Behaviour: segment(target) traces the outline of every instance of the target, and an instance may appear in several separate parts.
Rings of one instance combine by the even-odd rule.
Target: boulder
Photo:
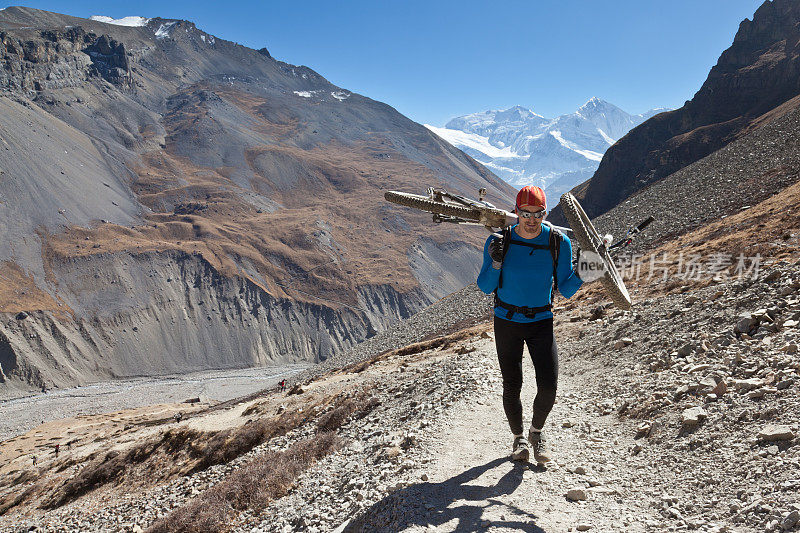
[[[565,496],[569,501],[577,502],[578,501],[584,501],[587,499],[587,495],[585,489],[581,488],[573,488],[568,490]]]
[[[620,339],[615,343],[614,348],[616,349],[620,349],[633,343],[632,339],[628,337],[625,337]]]
[[[778,425],[770,424],[761,429],[758,434],[758,438],[761,440],[770,442],[777,441],[785,441],[794,439],[794,434],[790,427],[785,425]]]
[[[678,356],[682,357],[686,357],[690,355],[694,350],[694,345],[691,343],[687,343],[682,346],[682,347],[678,349],[677,354]]]
[[[712,393],[716,395],[718,397],[720,397],[725,394],[728,390],[727,384],[726,383],[724,379],[720,380],[711,392]]]
[[[781,526],[784,531],[788,531],[795,527],[800,521],[800,512],[796,510],[793,510],[784,517],[782,521]]]
[[[739,391],[746,392],[751,390],[756,389],[764,385],[764,381],[759,378],[751,378],[742,380],[738,379],[734,379],[732,382],[733,387]]]
[[[749,334],[757,328],[758,324],[758,319],[748,313],[746,314],[740,315],[738,319],[734,328],[734,332],[738,334]]]
[[[683,411],[682,416],[682,424],[683,428],[693,428],[699,426],[708,416],[707,412],[701,407],[693,407]]]

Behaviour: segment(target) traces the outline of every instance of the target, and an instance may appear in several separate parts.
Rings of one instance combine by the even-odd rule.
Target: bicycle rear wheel
[[[387,201],[400,205],[426,211],[435,214],[439,214],[462,218],[474,222],[478,222],[482,216],[479,210],[453,204],[438,202],[431,200],[427,197],[403,192],[393,191],[387,191],[384,196]]]
[[[603,286],[615,305],[620,308],[626,310],[631,308],[631,299],[620,274],[616,268],[610,255],[601,238],[575,197],[570,193],[565,193],[561,198],[561,203],[566,217],[582,249],[591,251],[599,255],[603,260],[605,269],[604,274],[600,279]]]

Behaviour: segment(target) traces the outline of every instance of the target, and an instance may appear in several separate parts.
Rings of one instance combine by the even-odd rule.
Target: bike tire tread
[[[564,213],[579,243],[583,249],[591,251],[602,256],[608,268],[600,280],[611,300],[620,309],[627,310],[631,308],[631,298],[607,250],[601,250],[595,242],[599,242],[599,236],[584,211],[571,193],[566,193],[560,198]]]
[[[433,201],[426,197],[397,191],[386,191],[384,196],[387,201],[406,207],[414,208],[436,214],[458,217],[468,220],[478,222],[481,216],[480,210]]]

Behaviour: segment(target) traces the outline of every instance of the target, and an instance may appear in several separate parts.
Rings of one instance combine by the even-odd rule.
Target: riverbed
[[[55,390],[0,402],[0,442],[22,434],[45,422],[88,414],[97,414],[163,403],[180,403],[192,398],[199,398],[203,401],[220,402],[247,395],[261,390],[279,386],[278,382],[312,366],[305,363],[242,369],[207,371],[180,375],[139,378],[104,382],[74,388]]]

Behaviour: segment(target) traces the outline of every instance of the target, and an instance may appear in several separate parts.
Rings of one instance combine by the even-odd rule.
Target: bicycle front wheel
[[[561,203],[565,215],[582,249],[591,251],[600,256],[604,264],[604,275],[600,279],[601,283],[615,305],[619,308],[626,310],[631,308],[631,298],[617,269],[607,249],[603,244],[601,238],[575,197],[570,193],[565,193],[561,198]]]
[[[434,201],[425,196],[395,191],[387,191],[384,196],[387,201],[403,206],[417,209],[435,214],[439,214],[456,217],[475,222],[479,221],[482,213],[478,210],[463,206]]]

